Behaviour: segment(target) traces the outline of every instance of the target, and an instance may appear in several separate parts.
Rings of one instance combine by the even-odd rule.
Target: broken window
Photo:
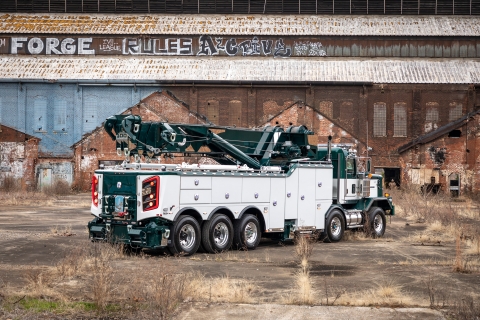
[[[436,130],[438,127],[439,118],[438,107],[438,103],[436,102],[428,102],[426,105],[427,109],[426,113],[425,126],[425,132],[429,132],[432,130]]]
[[[451,104],[450,102],[449,120],[450,122],[459,119],[462,115],[462,105],[461,103],[453,102]]]
[[[461,137],[462,132],[461,131],[461,130],[456,129],[451,131],[450,131],[448,135],[448,137],[454,138],[458,138]]]
[[[46,122],[47,116],[47,98],[43,96],[36,96],[34,99],[34,108],[33,127],[33,131],[40,132],[46,132],[47,130],[47,120]]]
[[[322,114],[331,119],[333,119],[333,102],[329,101],[321,101],[319,104],[319,110]]]
[[[379,102],[374,104],[374,116],[373,131],[373,135],[376,137],[385,137],[386,135],[386,104],[382,102]]]
[[[215,124],[219,124],[219,102],[216,100],[208,100],[207,102],[206,111],[206,115],[209,121]]]
[[[66,106],[67,104],[65,100],[56,100],[54,106],[54,131],[63,132],[67,131],[66,130]]]
[[[95,96],[88,96],[84,99],[83,112],[83,126],[82,130],[83,134],[92,131],[96,128],[97,124],[98,115],[97,114],[97,99],[99,99]]]
[[[406,103],[402,102],[399,102],[394,104],[394,137],[406,137],[407,135],[407,126],[406,107]]]
[[[241,122],[242,106],[242,102],[238,100],[231,100],[229,103],[229,121],[228,125],[234,126],[241,127]]]

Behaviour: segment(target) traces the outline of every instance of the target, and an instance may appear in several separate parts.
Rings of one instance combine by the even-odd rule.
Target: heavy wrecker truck
[[[92,197],[91,212],[94,218],[88,225],[89,237],[94,241],[107,241],[125,244],[133,248],[168,249],[173,254],[193,255],[201,246],[209,253],[221,252],[232,247],[251,250],[257,247],[262,237],[278,239],[284,241],[307,235],[313,237],[324,235],[327,241],[336,242],[341,240],[346,229],[363,228],[375,237],[383,236],[386,226],[386,215],[395,215],[391,197],[383,192],[382,176],[369,173],[370,160],[358,158],[355,151],[332,146],[330,136],[326,147],[308,144],[308,136],[314,134],[304,126],[291,126],[285,129],[271,126],[260,129],[249,129],[198,124],[175,124],[163,122],[144,122],[137,115],[117,115],[107,119],[104,125],[105,130],[116,143],[117,153],[126,157],[121,165],[96,170],[92,178]],[[207,157],[216,159],[216,164],[168,164],[156,163],[160,155],[178,154]],[[360,171],[360,162],[365,169]]]

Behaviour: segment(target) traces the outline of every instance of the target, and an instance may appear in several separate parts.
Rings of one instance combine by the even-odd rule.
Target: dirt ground
[[[399,217],[386,218],[388,223],[384,239],[374,239],[359,237],[353,233],[347,235],[347,239],[338,243],[315,243],[310,261],[310,276],[311,286],[319,300],[316,306],[294,306],[285,304],[295,287],[295,275],[299,268],[294,245],[280,243],[264,239],[255,251],[232,251],[218,255],[198,253],[191,257],[166,257],[160,252],[146,253],[149,259],[124,260],[115,263],[118,268],[138,268],[148,274],[149,269],[167,259],[176,272],[197,272],[206,277],[241,279],[256,286],[251,304],[233,304],[211,303],[206,296],[199,301],[184,301],[173,318],[184,319],[214,318],[219,319],[285,319],[298,318],[309,319],[330,317],[334,314],[340,319],[361,319],[373,316],[378,319],[433,319],[452,318],[442,310],[443,304],[458,301],[467,296],[477,299],[480,293],[480,272],[459,273],[452,270],[456,252],[455,243],[426,243],[407,241],[410,236],[426,228],[425,224],[414,223]],[[76,248],[91,245],[87,238],[86,224],[91,218],[87,205],[89,195],[81,194],[64,198],[49,207],[35,206],[0,206],[0,237],[3,243],[0,249],[0,288],[8,286],[10,291],[21,290],[26,285],[25,274],[28,270],[54,266],[70,252]],[[397,299],[388,301],[387,307],[360,307],[364,298],[366,306],[371,299],[385,299],[378,291],[386,287],[395,287]],[[429,308],[432,304],[432,295],[434,295],[436,309]],[[0,312],[0,318],[9,318]],[[72,201],[78,205],[72,206]]]

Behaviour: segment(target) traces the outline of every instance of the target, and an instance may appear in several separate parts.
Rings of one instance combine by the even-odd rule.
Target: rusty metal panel
[[[331,58],[321,59],[298,58],[284,59],[258,59],[254,57],[246,57],[242,59],[232,59],[228,57],[137,57],[133,58],[117,57],[113,58],[95,57],[70,57],[66,58],[17,56],[18,57],[0,58],[0,80],[24,79],[41,80],[72,80],[77,81],[93,79],[109,81],[170,81],[174,80],[197,81],[269,81],[290,82],[294,81],[307,82],[336,82],[413,83],[480,83],[480,61],[459,59],[376,59],[359,58],[355,59],[335,59]]]
[[[129,34],[133,35],[144,34],[156,35],[160,34],[171,35],[177,34],[192,35],[204,34],[227,35],[320,35],[371,36],[480,36],[480,17],[472,16],[339,16],[323,15],[319,16],[297,15],[229,15],[213,14],[209,15],[201,14],[190,15],[184,14],[159,15],[153,14],[146,15],[84,14],[22,14],[0,14],[0,29],[3,33],[38,34]]]
[[[385,52],[385,45],[383,40],[379,40],[375,41],[375,55],[378,56],[384,56]]]
[[[443,57],[443,48],[442,44],[438,41],[435,41],[434,52],[434,56],[438,58],[441,57]]]
[[[409,42],[406,40],[401,40],[400,43],[400,55],[403,57],[408,57],[409,55]]]
[[[452,45],[450,40],[450,43],[446,42],[444,42],[442,50],[442,55],[445,58],[450,58],[451,56],[451,47]]]

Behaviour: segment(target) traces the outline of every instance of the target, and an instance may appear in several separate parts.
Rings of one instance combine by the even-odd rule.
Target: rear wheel
[[[369,217],[366,228],[367,232],[371,234],[374,238],[381,237],[384,235],[386,227],[386,219],[385,214],[382,208],[378,207],[372,207],[369,211],[368,217]]]
[[[234,247],[238,249],[254,250],[258,245],[260,241],[261,237],[261,233],[260,224],[256,216],[249,214],[243,216],[239,219],[235,221],[234,226]]]
[[[193,217],[187,216],[182,216],[175,223],[173,228],[172,239],[172,245],[169,249],[171,253],[175,255],[179,254],[190,255],[194,254],[198,249],[200,245],[201,238],[200,226],[198,222]]]
[[[328,242],[337,242],[341,240],[343,236],[345,223],[343,214],[339,211],[338,210],[334,210],[329,216],[326,222],[326,234],[327,236],[325,240]]]
[[[216,253],[224,251],[229,250],[232,244],[233,240],[233,226],[231,221],[226,215],[222,214],[217,214],[210,220],[205,222],[202,229],[202,243],[203,247],[207,252],[212,253]]]

